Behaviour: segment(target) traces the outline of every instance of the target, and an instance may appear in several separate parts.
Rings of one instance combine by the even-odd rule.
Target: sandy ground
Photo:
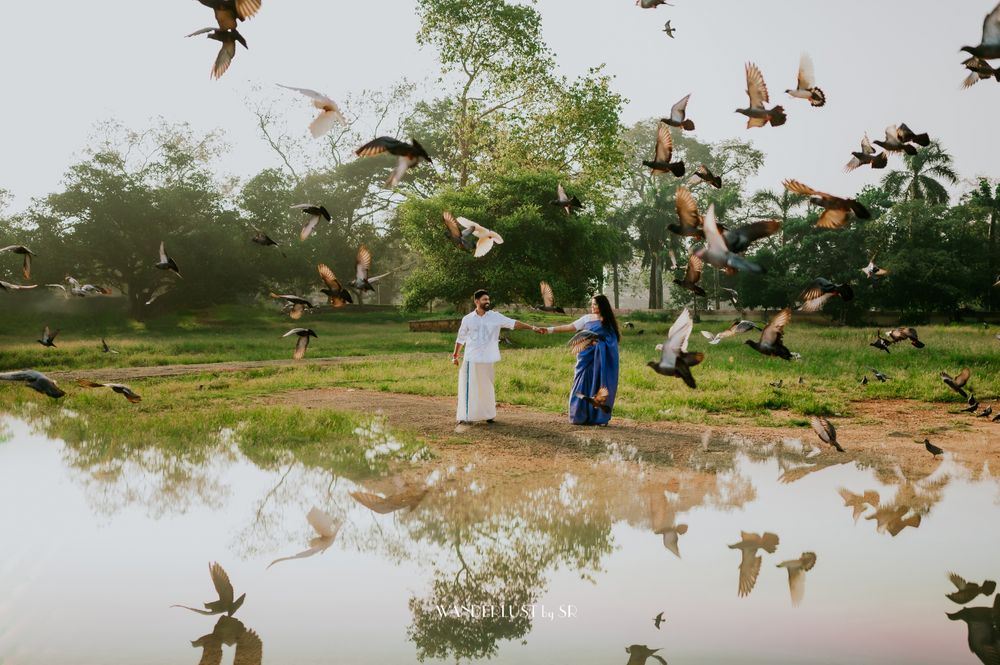
[[[825,448],[822,454],[833,462],[856,460],[876,464],[890,462],[909,470],[930,472],[939,462],[915,442],[926,437],[952,455],[956,461],[973,469],[980,469],[986,460],[992,469],[1000,469],[1000,424],[953,412],[957,407],[900,400],[857,402],[855,416],[835,420],[839,439],[848,452],[840,454],[822,445],[811,429],[801,427],[707,426],[665,422],[644,423],[617,418],[607,427],[581,427],[568,424],[562,416],[518,406],[500,404],[496,424],[456,425],[454,399],[337,388],[288,392],[274,397],[270,402],[307,408],[331,408],[384,414],[391,425],[406,428],[428,438],[439,452],[461,459],[463,450],[473,444],[477,453],[517,468],[560,463],[560,459],[585,457],[613,445],[636,448],[648,461],[670,461],[702,447],[704,433],[710,429],[712,440],[736,438],[765,443],[799,439]]]

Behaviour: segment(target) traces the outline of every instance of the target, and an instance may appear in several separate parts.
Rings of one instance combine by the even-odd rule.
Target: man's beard
[[[488,311],[491,307],[491,304],[488,302],[482,304],[482,308],[484,311]]]

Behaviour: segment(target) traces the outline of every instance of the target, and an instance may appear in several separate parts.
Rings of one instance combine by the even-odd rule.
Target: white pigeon
[[[458,223],[464,228],[470,231],[472,235],[478,239],[475,251],[474,256],[478,258],[483,256],[491,250],[494,244],[503,244],[503,239],[499,234],[463,217],[456,217]]]
[[[286,86],[278,83],[279,87],[298,92],[310,98],[313,105],[321,111],[308,127],[314,138],[318,138],[328,133],[335,123],[346,126],[347,121],[336,102],[322,93],[309,89]]]

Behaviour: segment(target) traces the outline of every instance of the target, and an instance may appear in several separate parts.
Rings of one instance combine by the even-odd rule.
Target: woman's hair
[[[602,294],[598,294],[592,297],[598,307],[604,328],[615,333],[616,339],[620,341],[621,335],[614,312],[607,297]]]

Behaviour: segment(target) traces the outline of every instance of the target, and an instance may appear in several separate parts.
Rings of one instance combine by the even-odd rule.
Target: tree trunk
[[[996,229],[998,213],[995,209],[990,215],[990,219],[988,245],[989,249],[988,256],[988,277],[987,308],[990,312],[994,311],[995,303],[995,292],[997,289],[993,288],[992,284],[997,277],[995,257],[996,255]]]
[[[619,304],[620,284],[619,279],[619,267],[616,261],[612,266],[613,288],[614,308],[618,309],[620,305]]]
[[[657,300],[656,296],[658,283],[657,278],[659,256],[655,253],[652,253],[650,257],[649,290],[648,309],[657,309]]]
[[[663,309],[664,302],[663,291],[663,272],[662,257],[658,257],[657,264],[657,277],[656,288],[657,309]]]

